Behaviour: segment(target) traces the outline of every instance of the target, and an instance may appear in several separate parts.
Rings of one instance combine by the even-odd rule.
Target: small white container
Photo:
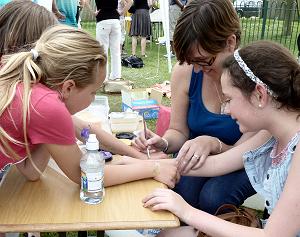
[[[123,132],[132,132],[136,130],[137,130],[139,122],[139,116],[137,112],[113,112],[109,114],[111,131],[114,133]]]
[[[110,110],[108,102],[108,98],[105,96],[96,96],[94,101],[85,109],[79,112],[78,111],[78,115],[84,117],[84,121],[85,120],[93,122],[98,121],[104,122],[107,122],[108,118],[109,110]]]

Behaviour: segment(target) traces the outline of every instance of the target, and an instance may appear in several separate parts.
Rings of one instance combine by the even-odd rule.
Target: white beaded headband
[[[250,79],[257,84],[263,85],[266,89],[269,95],[276,97],[275,93],[269,88],[269,86],[262,81],[256,76],[254,74],[251,70],[243,60],[240,56],[237,48],[234,53],[234,57],[239,66]]]

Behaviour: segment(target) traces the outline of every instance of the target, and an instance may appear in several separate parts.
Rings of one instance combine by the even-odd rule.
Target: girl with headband
[[[145,206],[155,211],[164,209],[172,212],[190,226],[181,231],[181,236],[197,236],[193,228],[197,229],[211,236],[229,237],[233,236],[246,237],[250,236],[261,237],[291,237],[300,236],[300,193],[298,185],[300,177],[300,149],[298,145],[300,138],[300,66],[293,55],[285,48],[275,43],[266,41],[258,41],[235,52],[224,61],[223,66],[224,71],[221,78],[222,90],[226,99],[225,112],[237,121],[241,132],[266,130],[273,136],[262,146],[261,142],[251,138],[246,142],[222,154],[209,157],[202,167],[187,173],[192,176],[213,176],[222,175],[240,169],[244,167],[252,185],[257,192],[265,198],[265,205],[270,216],[267,220],[263,220],[264,229],[259,229],[242,226],[225,221],[188,205],[179,195],[170,190],[163,190],[159,189],[148,195],[143,201]],[[161,236],[167,236],[171,232],[161,233]],[[177,229],[173,229],[172,235],[176,236]]]

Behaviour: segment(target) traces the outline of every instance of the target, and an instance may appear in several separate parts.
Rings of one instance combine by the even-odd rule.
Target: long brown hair
[[[30,48],[32,43],[34,43],[41,35],[44,30],[49,27],[53,25],[58,23],[58,22],[54,14],[50,12],[45,8],[39,5],[27,0],[16,0],[7,4],[2,8],[0,10],[0,59],[1,55],[15,52],[23,48],[28,46]]]
[[[291,111],[300,111],[300,65],[292,54],[285,48],[281,45],[270,41],[257,41],[246,46],[239,50],[239,54],[242,59],[247,65],[256,77],[257,77],[271,89],[274,93],[273,100],[276,101],[279,107],[283,107]],[[233,56],[229,56],[223,63],[223,68],[228,71],[231,77],[232,85],[240,89],[245,96],[249,97],[254,90],[256,85],[256,83],[249,79],[242,69],[240,67]]]

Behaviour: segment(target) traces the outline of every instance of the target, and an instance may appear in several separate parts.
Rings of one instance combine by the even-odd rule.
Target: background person
[[[181,14],[181,13],[188,1],[189,0],[169,0],[169,32],[171,51],[171,57],[175,57],[175,54],[173,44],[173,38],[174,32],[177,22],[178,19]],[[168,56],[166,55],[165,55],[166,57]]]
[[[150,16],[149,10],[152,5],[152,0],[134,0],[134,6],[136,10],[135,11],[132,16],[132,17],[129,34],[132,38],[132,55],[136,55],[137,39],[139,36],[141,39],[141,56],[143,57],[147,57],[146,52],[146,43],[147,37],[152,35],[151,21]]]
[[[55,0],[56,2],[57,7],[59,11],[64,17],[65,18],[59,18],[59,21],[63,24],[77,28],[78,28],[78,23],[76,17],[77,12],[78,0]]]
[[[121,51],[120,47],[121,37],[120,12],[118,12],[118,0],[113,0],[109,1],[103,0],[96,0],[97,12],[96,18],[97,22],[96,29],[96,37],[99,42],[104,46],[105,53],[108,54],[108,48],[110,51],[111,63],[110,70],[110,74],[108,70],[107,79],[112,80],[120,79],[122,77],[121,72]],[[130,8],[127,6],[123,6],[127,9]],[[109,70],[108,64],[106,69]]]

